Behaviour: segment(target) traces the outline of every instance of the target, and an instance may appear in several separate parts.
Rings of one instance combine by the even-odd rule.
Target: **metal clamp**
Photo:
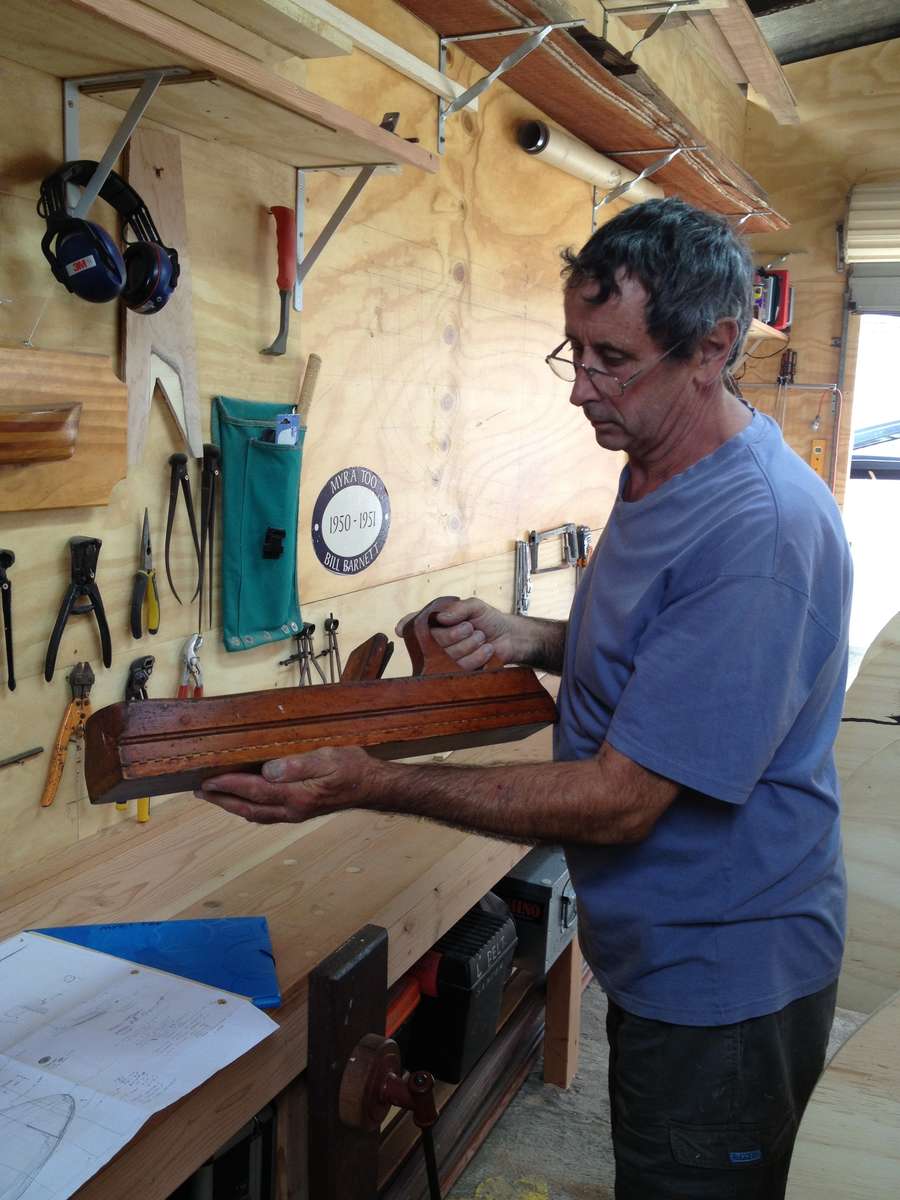
[[[448,44],[518,35],[531,34],[529,38],[503,59],[494,69],[451,102],[444,103],[438,96],[438,124],[437,137],[438,153],[442,155],[445,145],[445,119],[454,114],[478,97],[497,79],[515,66],[542,43],[553,30],[581,27],[587,22],[583,19],[540,25],[523,26],[471,34],[440,37],[439,42],[439,72],[446,76],[447,58],[446,48]]]
[[[528,611],[532,589],[532,576],[575,567],[577,587],[590,552],[591,531],[588,526],[568,523],[543,531],[530,531],[527,541],[517,540],[515,544],[515,559],[514,610],[516,615],[524,615]],[[541,542],[560,537],[561,558],[559,562],[551,566],[540,566],[539,559]]]

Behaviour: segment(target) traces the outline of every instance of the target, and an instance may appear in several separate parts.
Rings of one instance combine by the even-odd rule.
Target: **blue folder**
[[[280,1006],[281,998],[266,917],[236,917],[207,919],[89,925],[43,928],[33,931],[245,996],[261,1009]]]

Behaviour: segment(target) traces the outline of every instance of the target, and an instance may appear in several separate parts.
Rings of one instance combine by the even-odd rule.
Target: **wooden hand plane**
[[[340,683],[261,691],[195,700],[146,700],[139,704],[117,703],[99,710],[88,719],[85,731],[85,775],[91,803],[107,803],[194,789],[206,778],[232,771],[257,772],[267,760],[331,746],[363,746],[379,758],[397,758],[517,740],[556,720],[555,704],[529,667],[509,667],[466,672],[430,636],[432,615],[456,598],[446,596],[432,602],[406,624],[403,633],[414,671],[411,677],[381,679],[392,644],[380,633],[350,654]]]

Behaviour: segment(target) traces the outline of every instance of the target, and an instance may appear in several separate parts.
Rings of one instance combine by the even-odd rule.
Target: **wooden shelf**
[[[646,155],[666,147],[693,146],[697,149],[681,153],[652,178],[668,192],[711,211],[732,215],[752,214],[741,227],[743,234],[787,228],[788,220],[773,210],[761,186],[708,140],[642,71],[601,38],[579,29],[555,31],[537,48],[503,76],[503,82],[587,145],[637,173],[653,159]],[[546,23],[559,8],[552,0],[503,0],[504,19],[498,22],[495,0],[459,0],[449,5],[440,0],[399,0],[405,7],[442,36],[455,36],[488,30]],[[519,36],[485,37],[463,43],[460,48],[484,68],[492,70],[521,43]]]
[[[762,322],[754,318],[751,323],[747,336],[747,341],[774,340],[786,343],[789,339],[788,334]]]
[[[147,109],[147,116],[167,127],[208,140],[239,146],[296,167],[380,164],[404,164],[434,172],[439,162],[433,154],[276,75],[252,57],[134,0],[4,0],[2,56],[64,79],[156,67],[186,66],[193,74],[191,81],[161,87]],[[135,89],[94,92],[103,101],[124,110],[130,105]]]

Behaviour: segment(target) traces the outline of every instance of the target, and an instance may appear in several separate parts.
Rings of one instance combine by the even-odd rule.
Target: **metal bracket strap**
[[[614,201],[625,194],[640,182],[664,168],[680,154],[691,151],[706,150],[706,145],[682,146],[666,149],[662,156],[643,169],[634,179],[624,182],[597,199],[598,188],[594,187],[593,192],[592,217],[592,229],[596,224],[596,216],[599,208]],[[658,153],[658,150],[637,150],[633,151],[615,151],[610,153],[607,157],[617,157],[653,153]]]
[[[301,312],[303,305],[303,282],[367,183],[379,168],[392,165],[375,163],[362,165],[358,174],[307,253],[304,253],[305,239],[304,227],[306,172],[333,171],[334,166],[298,168],[296,173],[295,196],[296,250],[297,269],[294,287],[293,304],[294,311]],[[394,133],[399,117],[399,113],[385,113],[380,124],[382,128]]]
[[[82,93],[138,87],[138,93],[127,111],[89,181],[83,190],[74,185],[68,187],[67,208],[71,216],[84,218],[107,180],[115,162],[125,147],[161,84],[194,81],[199,77],[187,67],[170,67],[64,79],[63,81],[64,162],[80,160],[80,100]]]
[[[473,34],[441,37],[439,41],[439,71],[446,76],[447,63],[446,48],[448,44],[518,35],[531,34],[529,38],[504,58],[494,69],[451,102],[445,103],[438,97],[438,152],[443,153],[445,138],[444,126],[446,118],[454,114],[478,97],[499,77],[514,67],[543,42],[554,30],[581,27],[586,23],[584,19],[552,23],[541,26],[524,26]]]

